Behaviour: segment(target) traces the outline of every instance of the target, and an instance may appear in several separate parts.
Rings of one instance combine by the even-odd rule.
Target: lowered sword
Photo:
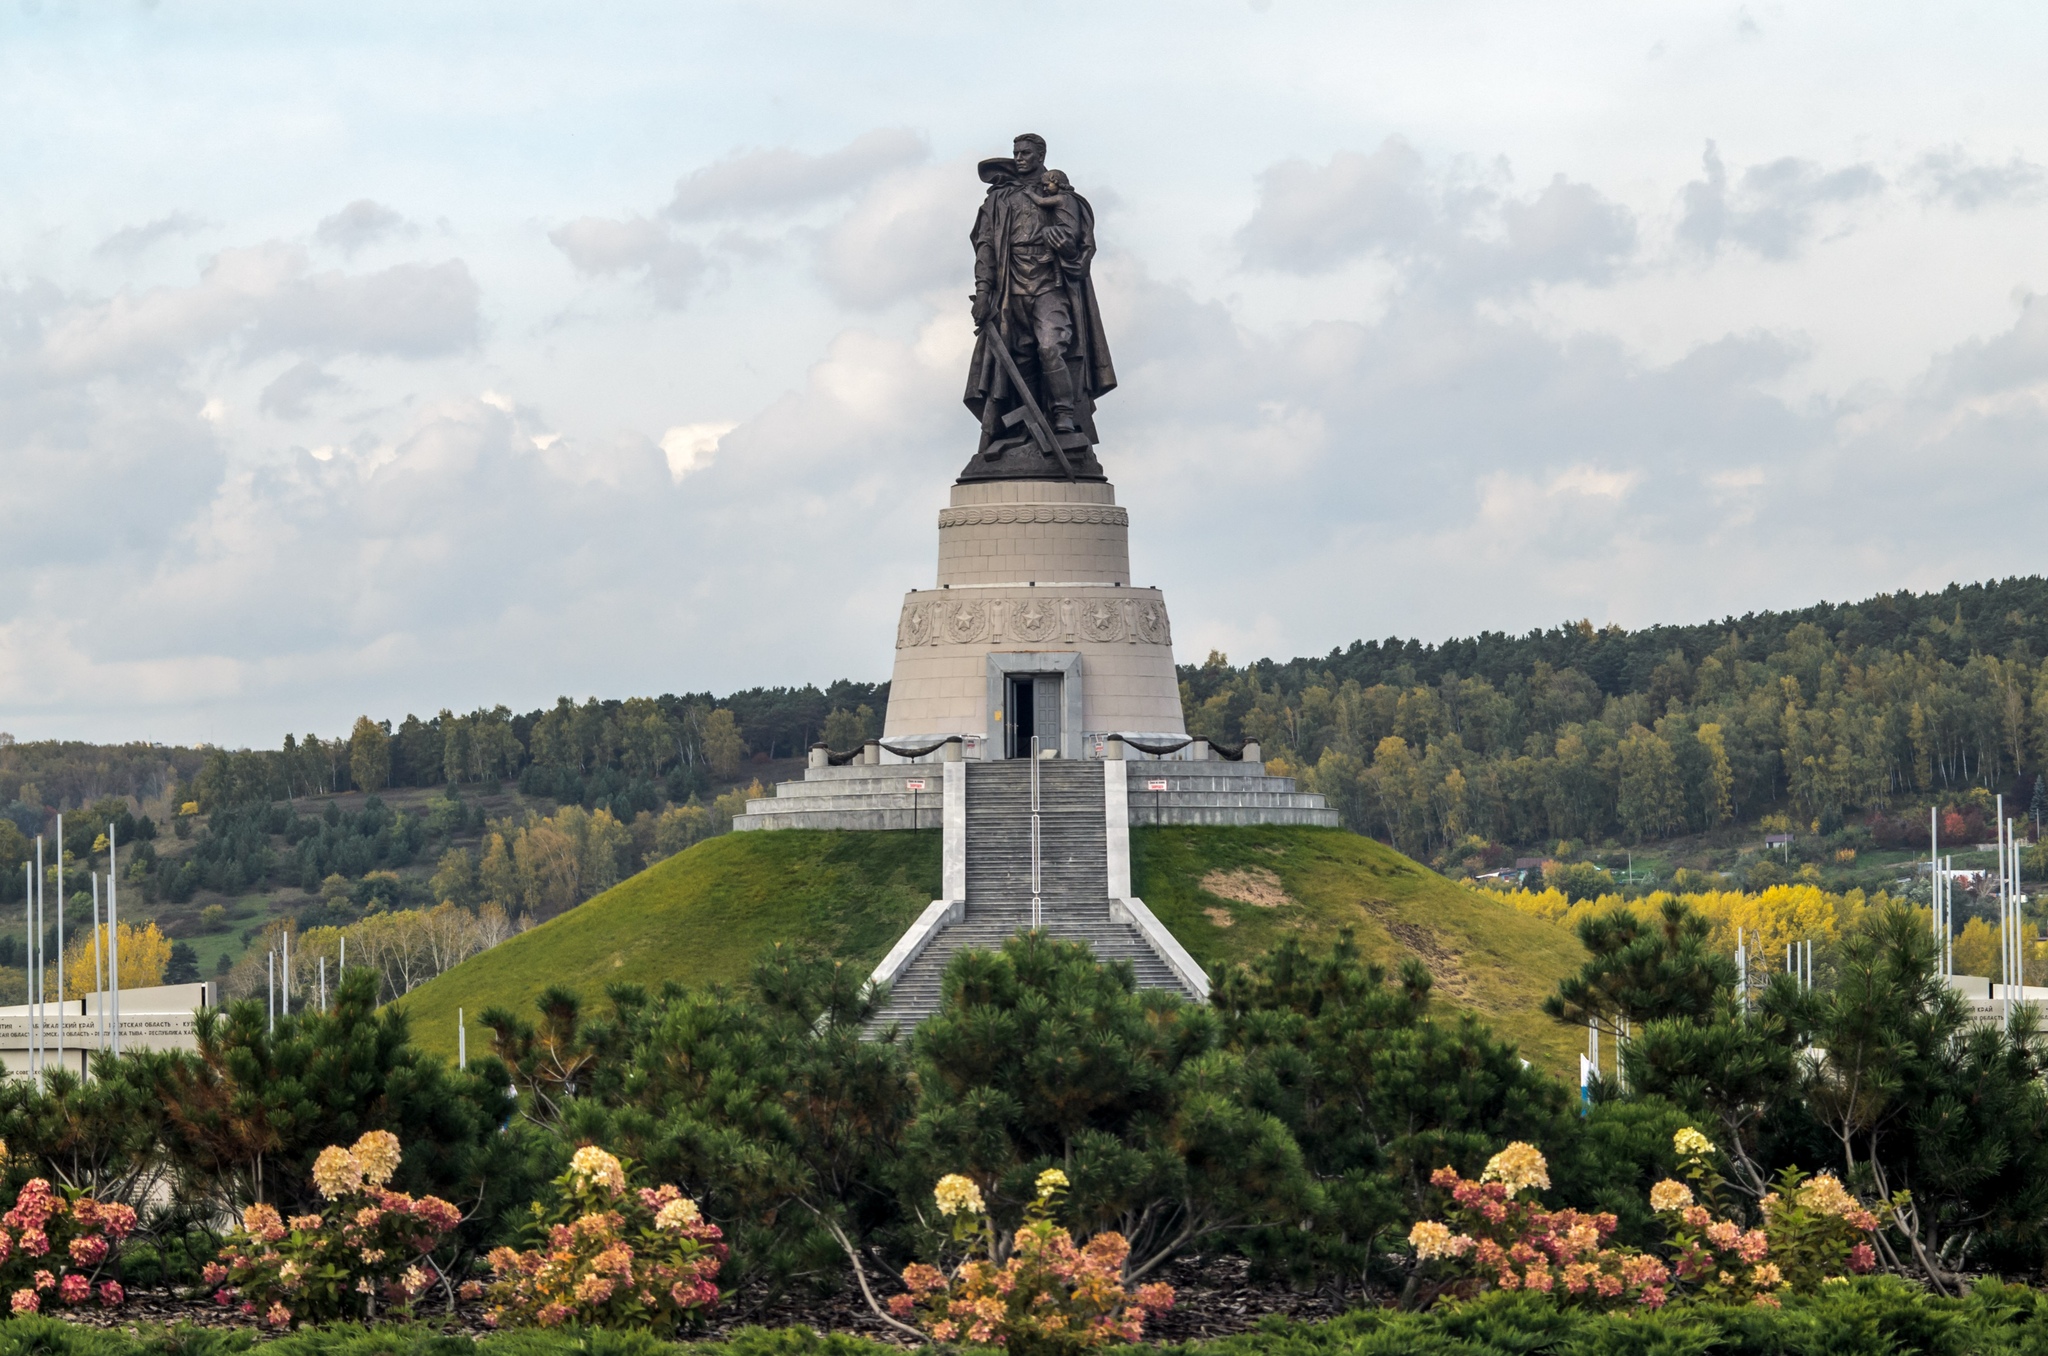
[[[1057,436],[1042,412],[1008,348],[1005,337],[999,328],[991,337],[1006,371],[1022,402],[1018,409],[1003,418],[1005,423],[1012,423],[1021,417],[1034,440],[1046,454],[1054,458],[1069,481],[1078,479]]]

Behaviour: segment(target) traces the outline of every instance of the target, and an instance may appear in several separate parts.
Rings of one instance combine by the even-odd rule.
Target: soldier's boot
[[[1074,417],[1075,397],[1074,383],[1071,370],[1065,362],[1048,364],[1045,373],[1050,399],[1050,418],[1055,436],[1071,435],[1079,431]]]

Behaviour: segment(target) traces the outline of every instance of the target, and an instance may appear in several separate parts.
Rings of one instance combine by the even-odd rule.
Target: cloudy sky
[[[1181,657],[1316,654],[1357,637],[1514,631],[1580,617],[1632,626],[2039,570],[2048,485],[2048,111],[2038,88],[2047,21],[2036,6],[1415,3],[336,5],[7,3],[0,25],[0,723],[17,736],[275,744],[285,730],[337,732],[356,715],[888,675],[898,598],[935,568],[935,515],[976,434],[962,407],[975,160],[1036,129],[1099,215],[1098,287],[1122,386],[1101,407],[1102,457],[1131,512],[1136,581],[1166,588]]]

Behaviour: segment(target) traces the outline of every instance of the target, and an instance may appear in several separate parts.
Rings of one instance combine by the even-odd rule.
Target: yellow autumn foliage
[[[152,922],[139,926],[123,923],[119,924],[120,985],[124,990],[162,985],[169,964],[172,942]],[[83,998],[96,989],[94,943],[97,935],[101,968],[106,965],[111,955],[110,945],[113,939],[104,923],[95,928],[90,925],[68,942],[65,952],[64,994],[67,999]]]
[[[1811,938],[1818,948],[1830,944],[1853,927],[1872,904],[1859,889],[1834,894],[1804,883],[1779,885],[1754,893],[1737,890],[1678,893],[1676,897],[1712,924],[1711,947],[1732,953],[1739,928],[1751,958],[1751,974],[1768,973],[1782,967],[1787,946]],[[1523,912],[1571,926],[1587,915],[1625,907],[1645,918],[1653,917],[1674,894],[1661,891],[1630,901],[1615,893],[1574,904],[1556,889],[1489,892]]]
[[[2003,982],[1997,927],[1983,918],[1970,917],[1956,936],[1952,947],[1955,973],[1977,976]],[[2025,973],[2022,983],[2037,986],[2048,984],[2048,942],[2039,937],[2036,925],[2029,923],[2023,926],[2022,951]]]

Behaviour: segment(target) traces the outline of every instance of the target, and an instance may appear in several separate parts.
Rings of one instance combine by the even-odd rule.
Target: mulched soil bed
[[[1350,1307],[1332,1297],[1252,1283],[1246,1261],[1228,1257],[1170,1264],[1159,1277],[1175,1287],[1178,1299],[1174,1309],[1147,1324],[1147,1339],[1169,1342],[1222,1336],[1251,1329],[1265,1316],[1278,1314],[1305,1321],[1329,1318]],[[822,1332],[846,1332],[897,1345],[915,1345],[873,1316],[856,1291],[825,1297],[789,1295],[771,1298],[764,1289],[745,1286],[722,1303],[713,1320],[691,1337],[715,1339],[747,1326],[778,1327],[804,1325]],[[212,1303],[131,1290],[128,1302],[118,1312],[87,1308],[56,1312],[54,1316],[95,1327],[133,1330],[182,1322],[216,1329],[252,1326],[243,1315]],[[483,1304],[461,1304],[451,1317],[441,1305],[423,1306],[422,1322],[440,1331],[481,1336],[491,1331],[483,1323]]]

